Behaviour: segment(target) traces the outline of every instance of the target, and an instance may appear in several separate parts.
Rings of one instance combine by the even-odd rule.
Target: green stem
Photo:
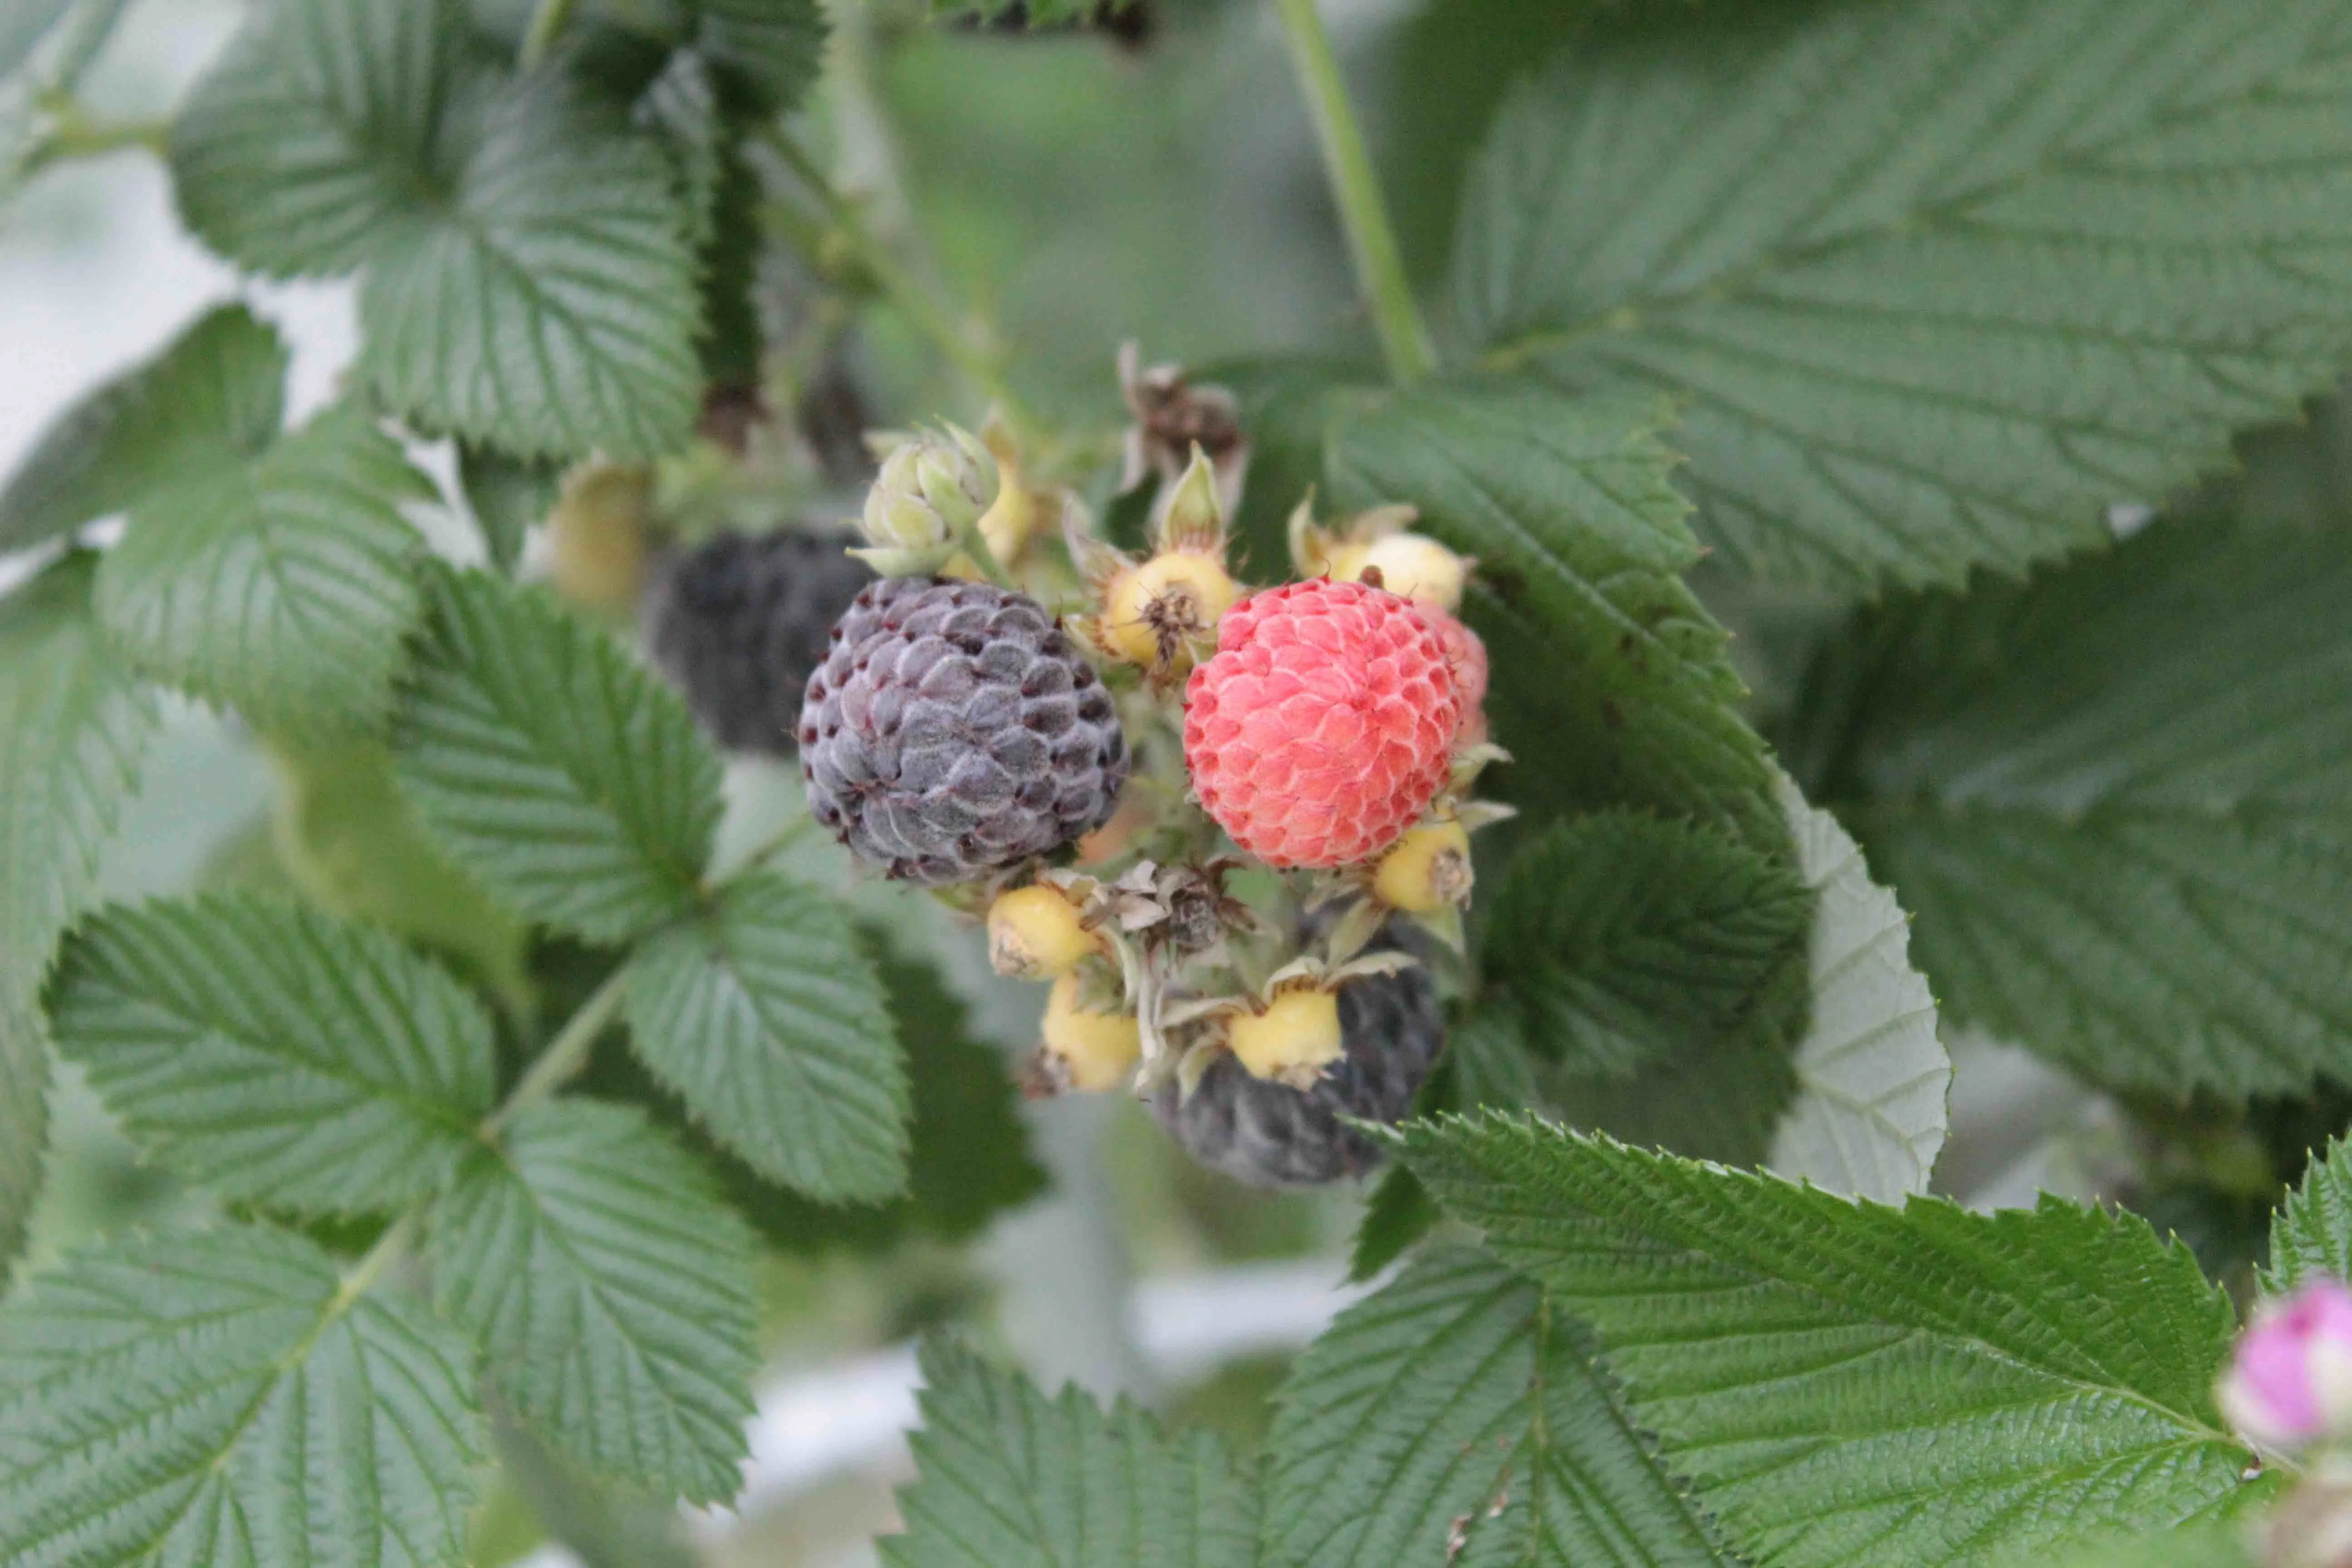
[[[1378,331],[1392,377],[1408,384],[1434,369],[1435,353],[1418,312],[1390,219],[1327,33],[1312,0],[1276,0],[1340,214],[1360,286]]]
[[[629,967],[625,963],[604,980],[585,1004],[572,1016],[541,1057],[534,1061],[503,1103],[484,1121],[480,1132],[485,1141],[493,1139],[522,1111],[547,1098],[584,1067],[590,1049],[620,1010],[625,993]]]
[[[403,1212],[383,1233],[368,1252],[344,1275],[338,1292],[336,1308],[330,1312],[330,1321],[367,1292],[409,1250],[420,1223],[421,1207]]]
[[[573,7],[573,0],[539,0],[520,47],[520,65],[526,71],[535,68],[546,57],[567,24]]]
[[[127,149],[144,149],[161,157],[166,154],[171,121],[164,120],[108,121],[93,119],[77,100],[61,93],[45,100],[41,107],[48,121],[42,136],[26,155],[20,171],[26,177],[52,164],[72,159],[102,155]]]

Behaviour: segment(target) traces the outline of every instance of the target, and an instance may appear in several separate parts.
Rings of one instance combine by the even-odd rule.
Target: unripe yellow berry
[[[1409,830],[1378,864],[1372,889],[1381,901],[1393,909],[1421,915],[1465,902],[1472,889],[1474,879],[1468,835],[1457,821],[1426,824]]]
[[[1239,596],[1239,590],[1220,562],[1207,554],[1168,551],[1115,579],[1108,592],[1101,626],[1103,637],[1115,655],[1138,665],[1155,667],[1166,652],[1172,663],[1183,663],[1182,637],[1211,631]]]
[[[1329,552],[1330,575],[1343,581],[1361,581],[1368,568],[1378,569],[1386,591],[1452,612],[1459,607],[1466,577],[1464,560],[1432,539],[1410,532],[1399,532],[1360,542],[1339,544]]]
[[[1140,1032],[1137,1019],[1129,1015],[1082,1011],[1079,1005],[1077,975],[1065,973],[1053,985],[1043,1024],[1044,1052],[1055,1070],[1058,1088],[1085,1092],[1104,1091],[1117,1087],[1134,1068],[1140,1056]]]
[[[1277,994],[1262,1013],[1238,1013],[1228,1022],[1226,1040],[1229,1048],[1248,1072],[1260,1079],[1276,1079],[1303,1089],[1312,1084],[1325,1067],[1343,1056],[1343,1040],[1336,993],[1301,988]]]
[[[990,962],[998,973],[1015,979],[1045,980],[1065,976],[1085,957],[1106,950],[1099,936],[1082,926],[1079,911],[1059,889],[1043,883],[1003,893],[991,905],[986,921]]]
[[[547,521],[550,573],[558,593],[570,602],[594,610],[617,612],[635,604],[646,575],[647,554],[646,531],[652,506],[652,473],[642,467],[599,463],[573,471]]]

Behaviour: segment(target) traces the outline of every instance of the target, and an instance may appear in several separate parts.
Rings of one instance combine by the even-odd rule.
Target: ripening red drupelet
[[[1365,860],[1388,847],[1423,815],[1447,778],[1463,710],[1446,646],[1423,613],[1399,595],[1361,584],[1318,579],[1275,588],[1246,599],[1223,617],[1217,654],[1193,671],[1187,687],[1184,746],[1193,785],[1204,807],[1243,849],[1273,867],[1338,867]]]

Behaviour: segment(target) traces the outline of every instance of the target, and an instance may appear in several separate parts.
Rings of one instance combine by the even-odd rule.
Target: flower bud
[[[986,920],[990,961],[997,973],[1011,978],[1033,980],[1056,979],[1068,973],[1085,957],[1106,951],[1101,937],[1083,926],[1079,911],[1059,889],[1043,883],[1003,892],[992,903]]]
[[[2263,1447],[2285,1453],[2322,1437],[2352,1436],[2352,1289],[2337,1279],[2323,1279],[2307,1285],[2288,1298],[2262,1304],[2242,1333],[2217,1392],[2221,1410],[2242,1435]]]
[[[884,453],[879,475],[869,491],[861,520],[861,532],[877,550],[918,552],[944,549],[973,527],[987,503],[992,486],[986,450],[962,431],[952,431],[949,437],[925,432],[899,439]]]

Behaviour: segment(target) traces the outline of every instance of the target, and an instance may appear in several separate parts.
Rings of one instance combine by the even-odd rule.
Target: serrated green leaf
[[[1374,1279],[1420,1241],[1440,1216],[1434,1202],[1418,1178],[1402,1166],[1393,1166],[1382,1175],[1367,1202],[1351,1247],[1349,1282],[1360,1283]]]
[[[656,935],[631,966],[625,1011],[636,1052],[720,1142],[762,1174],[826,1202],[875,1202],[901,1193],[908,1178],[908,1091],[905,1064],[878,981],[844,910],[834,900],[765,871],[729,885],[708,917]]]
[[[2227,1434],[2212,1404],[2211,1384],[2230,1350],[2234,1314],[2185,1248],[2161,1244],[2140,1218],[2046,1200],[2036,1210],[1979,1215],[1916,1195],[1900,1211],[1525,1121],[1410,1123],[1396,1142],[1450,1213],[1484,1227],[1492,1248],[1595,1330],[1638,1424],[1658,1435],[1667,1464],[1692,1480],[1735,1544],[1759,1564],[1928,1567],[2053,1549],[2113,1530],[2151,1529],[2211,1516],[2242,1500],[2252,1455]]]
[[[89,607],[97,558],[77,552],[0,601],[0,994],[30,1002],[47,970],[58,933],[89,904],[102,848],[114,829],[159,719],[155,704],[102,645]]]
[[[47,1095],[49,1068],[45,1030],[31,999],[0,994],[0,1295],[5,1295],[16,1262],[27,1242],[31,1215],[41,1189],[48,1129]]]
[[[551,71],[510,82],[469,58],[454,0],[324,0],[257,15],[175,120],[172,159],[183,215],[200,237],[251,268],[279,277],[362,273],[361,372],[388,405],[417,423],[531,457],[655,457],[685,440],[698,403],[693,268],[683,205],[659,148]]]
[[[1533,1047],[1573,1072],[1618,1076],[1691,1041],[1710,1039],[1741,1026],[1776,969],[1805,938],[1812,899],[1791,869],[1722,830],[1614,810],[1558,824],[1518,852],[1494,900],[1482,961],[1488,983],[1517,1011]]]
[[[1453,292],[1455,318],[1489,365],[1529,365],[1565,386],[1663,390],[1678,399],[1702,534],[1742,571],[1862,593],[1884,584],[1957,584],[1973,565],[2011,571],[2101,542],[2105,508],[2120,499],[2149,501],[2226,461],[2232,430],[2284,418],[2352,360],[2352,230],[2338,220],[2352,196],[2352,71],[2338,0],[2256,0],[2219,9],[2200,0],[1927,0],[1912,5],[1757,8],[1747,17],[1585,40],[1507,104],[1476,170],[1459,230]]]
[[[1666,1475],[1577,1330],[1548,1306],[1537,1287],[1479,1252],[1450,1249],[1425,1257],[1372,1297],[1347,1310],[1303,1355],[1276,1396],[1261,1518],[1260,1568],[1410,1563],[1656,1568],[1735,1564],[1704,1514]]]
[[[100,618],[132,662],[162,679],[236,709],[262,730],[306,737],[365,731],[378,728],[390,705],[404,641],[419,612],[413,566],[423,544],[398,508],[437,493],[364,410],[347,405],[333,408],[251,459],[184,473],[135,505],[126,534],[100,567],[96,600]]]
[[[2257,1568],[2256,1560],[2247,1547],[2248,1531],[2242,1524],[2204,1524],[2155,1534],[2114,1539],[2065,1554],[2055,1568]],[[2050,1559],[2038,1557],[2012,1560],[2002,1568],[2042,1568]]]
[[[495,1094],[491,1020],[449,976],[377,931],[345,925],[301,907],[251,895],[226,894],[109,909],[69,938],[47,995],[51,1026],[61,1051],[86,1067],[93,1086],[135,1139],[176,1170],[234,1196],[321,1213],[390,1213],[432,1192],[451,1164],[467,1151]]]
[[[499,572],[512,575],[520,561],[530,529],[542,523],[556,502],[562,475],[555,465],[512,458],[475,443],[460,443],[457,451],[459,485],[483,538],[488,559]]]
[[[1810,1024],[1793,1056],[1799,1094],[1774,1134],[1770,1163],[1778,1173],[1838,1193],[1891,1204],[1925,1190],[1948,1125],[1947,1098],[1953,1068],[1938,1035],[1935,1002],[1927,982],[1907,962],[1908,921],[1892,894],[1871,881],[1861,850],[1830,814],[1811,808],[1791,781],[1782,780],[1782,798],[1797,845],[1799,874],[1817,896],[1809,943]]]
[[[700,404],[700,376],[693,345],[700,329],[686,214],[661,153],[548,78],[534,78],[486,109],[480,140],[457,176],[448,217],[437,226],[402,226],[369,266],[362,287],[362,371],[386,402],[427,426],[492,443],[522,457],[562,458],[599,451],[617,458],[658,457],[685,444]]]
[[[622,941],[686,911],[695,901],[720,810],[719,767],[676,694],[631,662],[607,637],[565,615],[541,594],[481,573],[436,570],[428,574],[429,625],[398,731],[399,777],[421,816],[455,859],[521,913],[595,941]]]
[[[826,37],[826,20],[816,0],[593,0],[584,8],[583,21],[630,32],[708,65],[729,98],[732,110],[752,118],[767,118],[793,109],[818,79]]]
[[[1700,554],[1670,479],[1674,458],[1658,434],[1667,416],[1663,404],[1579,401],[1527,387],[1428,388],[1354,406],[1332,426],[1325,466],[1336,503],[1348,508],[1403,501],[1420,507],[1423,528],[1480,563],[1465,610],[1491,651],[1494,735],[1519,762],[1499,775],[1515,797],[1559,811],[1623,804],[1731,826],[1760,848],[1786,845],[1763,743],[1736,710],[1744,690],[1727,657],[1726,636],[1678,577]]]
[[[62,535],[100,516],[132,510],[179,479],[258,456],[276,437],[283,421],[283,383],[290,356],[274,331],[239,305],[218,308],[199,318],[158,355],[81,399],[53,422],[0,492],[0,549],[20,549]]]
[[[1914,952],[1949,1016],[2033,1047],[2099,1082],[2174,1094],[2197,1087],[2233,1095],[2296,1091],[2352,1062],[2352,626],[2340,610],[2352,590],[2352,533],[2294,534],[2161,522],[2107,554],[2045,572],[2026,585],[1985,584],[1965,598],[1933,594],[1890,603],[1826,647],[1807,680],[1802,730],[1790,749],[1809,771],[1807,794],[1840,811],[1916,915]]]
[[[94,560],[77,552],[0,600],[0,1286],[5,1286],[40,1182],[47,1123],[47,1054],[37,998],[62,930],[87,904],[94,889],[101,850],[112,834],[158,721],[155,706],[103,647],[88,610]]]
[[[1128,1568],[1144,1561],[1171,1568],[1255,1568],[1255,1499],[1216,1437],[1197,1430],[1171,1436],[1125,1399],[1105,1413],[1074,1385],[1050,1400],[1024,1377],[996,1370],[952,1342],[934,1338],[921,1352],[923,1427],[909,1436],[919,1475],[898,1498],[907,1532],[880,1541],[881,1561],[894,1568]]]
[[[906,1194],[878,1205],[823,1204],[779,1185],[689,1125],[688,1110],[663,1093],[625,1085],[665,1117],[674,1117],[714,1160],[732,1203],[772,1247],[794,1255],[842,1249],[868,1254],[881,1252],[916,1237],[950,1243],[969,1242],[997,1216],[1043,1192],[1047,1177],[1030,1152],[1012,1073],[1001,1050],[973,1037],[966,1009],[929,964],[893,955],[868,935],[895,1036],[904,1047],[911,1111]]]
[[[467,1515],[484,1448],[471,1356],[460,1337],[404,1300],[344,1295],[332,1260],[310,1243],[277,1231],[239,1227],[117,1243],[79,1255],[0,1313],[0,1535],[10,1568],[137,1563],[163,1568],[377,1568],[391,1563],[456,1566],[464,1561]]]
[[[688,1155],[632,1109],[572,1099],[530,1108],[468,1159],[436,1211],[430,1241],[442,1310],[482,1341],[492,1379],[532,1432],[586,1467],[705,1503],[727,1500],[738,1491],[755,1370],[751,1237]]]
[[[2352,1280],[2352,1142],[2336,1137],[2307,1165],[2299,1186],[2288,1193],[2274,1216],[2270,1228],[2268,1267],[2261,1274],[2261,1285],[2267,1294],[2285,1294],[2318,1277]]]

